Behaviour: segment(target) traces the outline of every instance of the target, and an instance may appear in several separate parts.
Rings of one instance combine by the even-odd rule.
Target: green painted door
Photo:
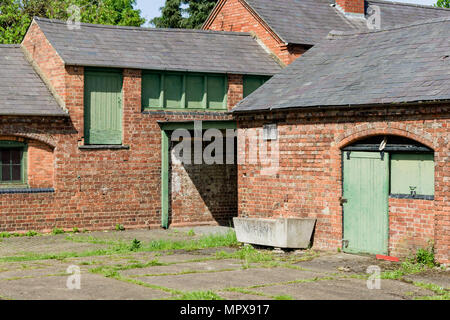
[[[122,75],[120,71],[85,71],[85,138],[86,144],[101,145],[120,145],[122,142]]]
[[[343,198],[347,200],[344,204],[343,222],[344,224],[344,251],[354,253],[387,254],[388,248],[388,205],[389,183],[389,155],[385,154],[383,160],[379,152],[351,152],[349,158],[347,152],[344,152],[344,167]]]

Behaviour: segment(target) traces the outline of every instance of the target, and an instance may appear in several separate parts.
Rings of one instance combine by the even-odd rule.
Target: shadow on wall
[[[235,152],[235,159],[234,164],[207,164],[203,162],[202,164],[194,164],[194,158],[193,151],[191,155],[192,160],[191,163],[183,163],[181,155],[173,153],[173,148],[178,142],[172,142],[170,150],[171,155],[169,169],[169,223],[180,224],[211,223],[227,226],[232,225],[232,218],[237,216],[238,209],[237,188],[237,158]],[[203,151],[209,143],[210,142],[203,142]],[[193,145],[193,140],[191,139],[192,150],[194,150]]]

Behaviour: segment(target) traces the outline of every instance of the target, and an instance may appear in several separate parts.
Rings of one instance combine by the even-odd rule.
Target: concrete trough
[[[233,220],[238,242],[281,248],[303,249],[309,247],[316,220],[317,219],[303,218],[280,218],[272,219],[250,218],[234,218]]]

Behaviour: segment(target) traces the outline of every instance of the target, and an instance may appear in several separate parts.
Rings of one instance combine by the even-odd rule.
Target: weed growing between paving
[[[194,291],[192,292],[186,292],[175,298],[175,300],[224,300],[224,299],[212,291]]]
[[[231,231],[226,234],[222,234],[206,235],[196,239],[180,241],[166,240],[159,240],[142,243],[136,239],[131,242],[123,241],[116,241],[102,240],[91,237],[66,237],[66,240],[77,242],[109,245],[110,247],[106,249],[100,249],[82,252],[67,252],[48,254],[41,254],[29,253],[19,256],[6,257],[0,258],[0,262],[30,261],[35,260],[63,260],[68,258],[97,256],[119,254],[130,252],[146,252],[159,251],[182,250],[190,251],[209,248],[238,246],[238,243],[234,231]]]

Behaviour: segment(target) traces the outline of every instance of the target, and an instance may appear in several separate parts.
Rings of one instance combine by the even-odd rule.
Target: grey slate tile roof
[[[239,33],[195,30],[160,29],[81,24],[81,29],[69,30],[65,22],[38,18],[34,19],[66,65],[130,68],[154,70],[190,71],[201,72],[272,75],[277,73],[282,69],[249,33]]]
[[[22,50],[19,45],[0,45],[0,115],[38,116],[62,116],[67,115],[59,105],[41,79],[36,73],[26,59]]]
[[[285,43],[295,44],[314,45],[326,36],[331,30],[350,31],[367,30],[365,22],[357,19],[350,19],[346,17],[335,8],[330,6],[333,0],[244,0],[270,27]],[[380,7],[382,23],[380,27],[385,28],[412,23],[418,20],[427,20],[446,16],[450,15],[450,10],[425,6],[412,5],[408,4],[373,0],[375,1],[366,1],[366,6],[371,5],[376,5]]]
[[[232,112],[241,112],[271,110],[290,108],[339,106],[353,106],[450,100],[450,18],[450,17],[430,20],[415,24],[381,31],[360,33],[334,33],[311,49],[280,73],[272,78],[234,108]]]

